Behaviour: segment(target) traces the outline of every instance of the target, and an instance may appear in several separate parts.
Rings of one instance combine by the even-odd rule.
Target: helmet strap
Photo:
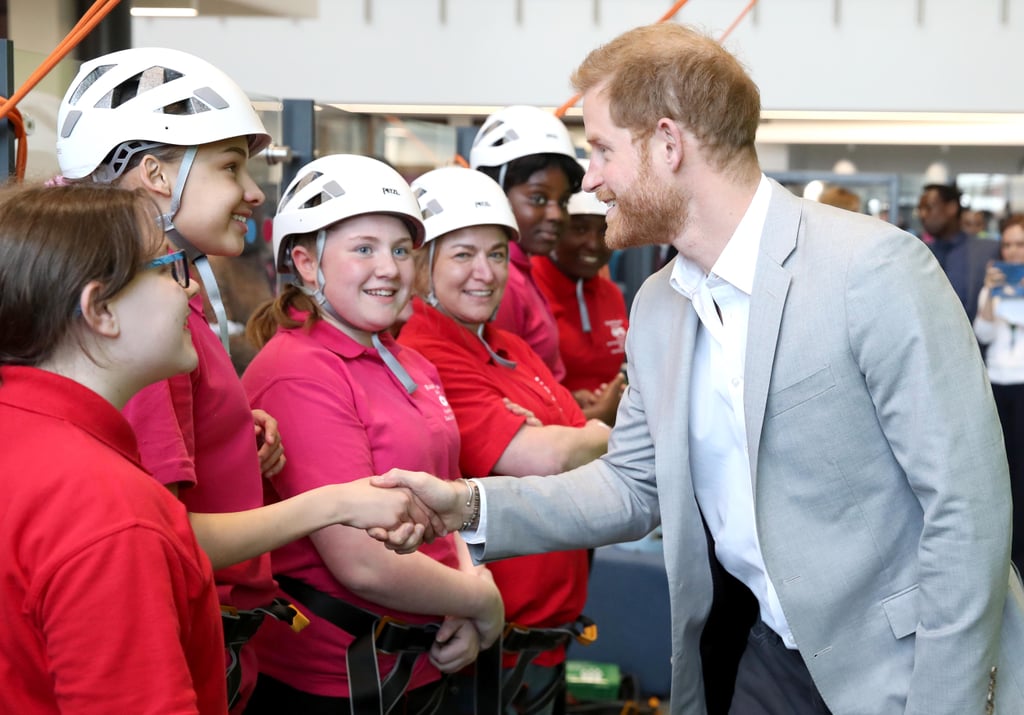
[[[171,202],[168,212],[161,215],[158,219],[165,233],[169,232],[174,229],[173,219],[180,207],[184,187],[198,151],[198,146],[190,146],[185,151],[180,163],[174,187],[172,191]],[[189,255],[192,260],[201,253],[191,245],[179,246],[188,252],[192,251],[196,255]]]
[[[429,289],[425,301],[431,306],[440,310],[441,307],[436,295],[434,287],[433,274],[436,241],[431,241],[428,245],[428,283]]]
[[[395,377],[401,382],[408,394],[413,394],[417,388],[417,384],[393,354],[387,348],[381,340],[378,333],[373,333],[371,336],[372,343],[382,360]]]
[[[324,292],[325,288],[325,277],[322,268],[322,261],[327,235],[326,229],[320,229],[317,234],[316,241],[316,262],[317,260],[316,290],[311,290],[304,286],[300,286],[304,292],[311,296],[323,312],[338,322],[344,322],[327,299]]]
[[[192,260],[200,275],[201,280],[216,317],[219,336],[226,352],[230,355],[229,329],[229,323],[217,281],[206,255],[200,255]]]
[[[518,364],[514,361],[509,360],[498,355],[490,346],[483,336],[484,324],[480,324],[474,332],[476,336],[483,345],[490,356],[497,364],[510,369],[514,369]]]
[[[584,278],[578,278],[576,284],[576,294],[581,321],[582,331],[585,333],[592,333],[592,327],[588,311],[584,297]]]
[[[202,252],[184,237],[174,225],[173,219],[180,207],[183,190],[198,150],[198,146],[191,146],[186,149],[181,161],[171,199],[171,204],[168,211],[157,218],[158,223],[170,242],[180,249],[185,251],[187,256],[196,267],[217,321],[218,334],[225,350],[230,356],[229,326],[224,305],[216,278],[207,258]]]
[[[507,191],[505,184],[505,180],[507,172],[508,163],[506,163],[501,165],[499,169],[498,179],[498,183],[501,187],[503,191]]]

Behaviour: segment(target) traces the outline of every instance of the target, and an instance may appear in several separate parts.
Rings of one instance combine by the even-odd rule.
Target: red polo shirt
[[[196,370],[147,387],[130,400],[123,412],[136,432],[144,466],[164,485],[179,483],[179,498],[191,513],[224,513],[246,510],[262,506],[263,488],[251,410],[247,398],[228,355],[203,314],[201,295],[196,295],[190,302],[188,324],[199,361]],[[277,592],[272,578],[269,555],[264,555],[214,572],[221,603],[245,609],[266,605]],[[247,644],[242,650],[242,680],[240,701],[243,706],[255,685],[257,670],[254,649]]]
[[[587,421],[571,394],[555,380],[550,371],[522,339],[505,331],[486,325],[483,336],[499,356],[516,361],[514,370],[495,363],[477,337],[466,328],[418,299],[413,299],[414,316],[402,329],[399,341],[417,350],[436,365],[449,402],[454,410],[462,440],[461,464],[464,475],[482,477],[492,474],[494,466],[525,420],[509,411],[502,402],[503,396],[533,412],[543,424],[582,427]],[[587,564],[586,551],[564,551],[514,558],[487,564],[503,597],[507,619],[526,626],[549,627],[570,623],[580,614],[586,600]],[[564,661],[564,648],[541,654],[535,662],[546,667]]]
[[[625,359],[625,339],[628,326],[628,315],[622,293],[614,283],[600,275],[583,282],[583,295],[591,325],[591,333],[584,332],[577,294],[577,280],[566,276],[546,255],[532,258],[533,275],[539,288],[550,305],[558,327],[560,352],[566,367],[566,376],[561,383],[571,391],[584,389],[594,391],[617,376]]]
[[[564,378],[566,368],[559,353],[558,327],[547,301],[534,280],[530,258],[516,243],[509,243],[510,263],[508,281],[493,325],[521,337],[534,350],[558,381]]]
[[[224,714],[227,709],[220,617],[209,561],[199,548],[182,505],[143,471],[131,427],[108,401],[78,383],[32,367],[0,367],[0,430],[9,437],[0,457],[3,498],[0,503],[0,711],[20,715],[63,713],[107,715],[111,713]]]

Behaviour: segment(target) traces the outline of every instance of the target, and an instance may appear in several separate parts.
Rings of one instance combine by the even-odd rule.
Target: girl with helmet
[[[622,291],[600,272],[612,255],[604,240],[607,208],[594,194],[581,191],[573,195],[568,204],[569,224],[563,237],[549,255],[532,257],[533,274],[540,289],[547,299],[558,326],[560,352],[566,367],[566,376],[562,383],[572,393],[587,415],[613,425],[624,382],[622,368],[625,357],[625,340],[628,318]]]
[[[185,326],[189,296],[196,292],[184,268],[184,256],[164,252],[152,204],[139,194],[104,187],[6,188],[0,199],[0,381],[0,428],[11,438],[0,456],[4,495],[0,510],[0,678],[3,682],[2,711],[14,713],[221,713],[226,709],[219,626],[212,572],[179,504],[140,467],[135,437],[119,410],[130,395],[147,384],[193,368],[198,360]]]
[[[294,281],[250,319],[248,335],[261,349],[242,376],[252,404],[274,412],[291,448],[289,462],[272,480],[271,499],[291,497],[318,486],[375,474],[393,467],[426,471],[448,479],[459,477],[459,432],[435,368],[416,352],[398,345],[388,331],[408,301],[413,275],[412,249],[424,239],[420,212],[410,188],[395,170],[374,158],[334,154],[315,160],[301,169],[284,194],[275,217],[273,244],[279,273]],[[455,535],[443,536],[412,555],[400,556],[355,530],[328,528],[274,551],[275,572],[284,592],[313,611],[312,626],[298,640],[279,624],[268,624],[258,638],[261,674],[249,713],[335,713],[351,704],[360,713],[368,672],[372,681],[402,669],[401,657],[367,655],[362,645],[369,634],[352,631],[333,614],[357,609],[373,618],[385,616],[416,625],[441,623],[429,650],[412,664],[404,712],[431,712],[441,695],[440,672],[453,672],[475,659],[479,644],[494,641],[504,621],[500,595],[486,571],[473,568],[465,544]]]
[[[117,185],[142,191],[159,206],[158,223],[167,239],[197,267],[203,288],[217,313],[222,340],[227,324],[206,255],[237,255],[243,248],[247,222],[265,196],[247,171],[247,159],[271,141],[245,94],[230,78],[201,59],[175,50],[143,48],[112,53],[83,64],[63,99],[58,114],[57,153],[63,176],[72,181]],[[275,421],[265,413],[252,410],[228,355],[203,315],[202,297],[198,293],[190,299],[188,324],[198,357],[196,370],[144,388],[123,409],[138,436],[143,466],[186,504],[197,536],[214,567],[221,604],[233,610],[225,618],[229,696],[238,712],[256,682],[255,650],[244,643],[268,613],[290,618],[292,612],[274,608],[275,589],[267,551],[328,524],[339,523],[392,526],[409,519],[407,504],[379,502],[381,510],[363,515],[352,511],[348,499],[375,506],[378,492],[364,485],[344,490],[333,489],[267,510],[257,510],[262,504],[262,476],[278,472],[285,463]],[[410,533],[408,525],[391,534],[399,541]]]
[[[414,299],[414,314],[401,331],[399,342],[420,352],[436,365],[462,435],[461,470],[466,476],[554,474],[587,462],[606,452],[609,428],[598,420],[587,420],[573,398],[525,341],[489,322],[503,295],[509,274],[508,249],[518,237],[517,222],[499,185],[479,172],[461,168],[443,168],[426,173],[413,182],[424,218],[427,244],[417,252],[417,289],[421,297]],[[515,558],[488,565],[503,596],[508,621],[531,628],[557,628],[579,618],[586,598],[587,556],[582,549]],[[555,647],[547,646],[528,668],[525,681],[528,712],[549,712],[564,683],[565,641]],[[504,408],[506,398],[532,413],[519,416]],[[508,655],[505,666],[511,668],[516,658]]]
[[[497,327],[518,334],[536,351],[559,382],[565,377],[565,369],[558,347],[558,330],[550,308],[532,276],[530,256],[550,254],[564,233],[567,221],[566,207],[571,195],[580,190],[584,172],[577,162],[574,147],[564,124],[554,115],[531,106],[510,106],[496,112],[487,118],[475,137],[470,156],[470,166],[487,174],[502,187],[512,208],[519,231],[519,239],[508,246],[511,266],[504,297],[495,320]]]

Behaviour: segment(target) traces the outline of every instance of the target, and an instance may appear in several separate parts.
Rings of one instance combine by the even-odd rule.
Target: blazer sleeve
[[[654,464],[654,448],[640,387],[643,376],[631,354],[643,352],[639,332],[627,334],[628,387],[622,397],[607,453],[595,461],[559,475],[522,477],[490,477],[483,481],[487,502],[487,530],[485,543],[469,545],[475,560],[487,561],[539,552],[587,548],[641,538],[660,523]],[[642,292],[634,302],[633,310],[637,312],[642,302]]]
[[[1008,579],[1010,522],[1009,480],[998,418],[974,334],[959,301],[928,249],[913,239],[896,236],[870,248],[865,260],[851,261],[845,284],[850,345],[864,376],[889,446],[921,505],[925,519],[918,547],[919,581],[919,623],[916,631],[914,664],[905,713],[936,715],[982,711],[991,669],[998,661],[1000,629]]]

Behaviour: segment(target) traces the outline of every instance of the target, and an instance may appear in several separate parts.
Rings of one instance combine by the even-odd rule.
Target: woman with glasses
[[[584,171],[575,158],[575,150],[565,125],[552,114],[531,106],[510,106],[496,112],[487,118],[475,137],[470,156],[470,165],[494,179],[506,194],[515,216],[519,238],[509,245],[509,274],[504,296],[496,314],[495,326],[522,337],[542,359],[558,382],[565,378],[565,367],[559,352],[558,328],[546,299],[539,289],[532,274],[530,257],[549,254],[556,246],[567,226],[567,207],[570,197],[580,189]]]
[[[181,254],[162,255],[162,236],[155,225],[156,207],[140,194],[97,186],[7,189],[0,197],[0,364],[0,428],[10,438],[0,457],[4,497],[0,502],[0,670],[5,713],[222,713],[226,703],[217,597],[208,560],[201,553],[187,517],[177,500],[141,468],[134,432],[119,411],[133,394],[148,384],[194,369],[197,357],[187,327],[188,301],[198,288],[188,284]]]
[[[405,503],[379,501],[378,493],[364,483],[330,487],[275,506],[275,510],[255,510],[263,504],[263,477],[278,473],[285,463],[275,420],[262,411],[253,412],[225,348],[227,323],[207,255],[236,256],[242,251],[249,221],[266,198],[247,168],[250,156],[268,146],[270,138],[244,92],[217,68],[190,54],[161,48],[136,48],[106,55],[83,64],[64,97],[58,113],[57,154],[63,176],[70,181],[110,184],[143,191],[159,208],[158,222],[168,243],[185,252],[218,319],[216,333],[204,315],[204,297],[197,291],[189,302],[188,323],[198,359],[196,369],[145,388],[125,406],[124,413],[138,436],[143,466],[184,502],[201,545],[213,564],[221,604],[229,609],[224,621],[228,651],[225,656],[233,712],[240,712],[256,681],[255,650],[246,642],[268,614],[292,620],[292,612],[277,605],[268,551],[330,523],[393,526],[408,518]],[[399,542],[411,527],[407,526],[393,535]]]

